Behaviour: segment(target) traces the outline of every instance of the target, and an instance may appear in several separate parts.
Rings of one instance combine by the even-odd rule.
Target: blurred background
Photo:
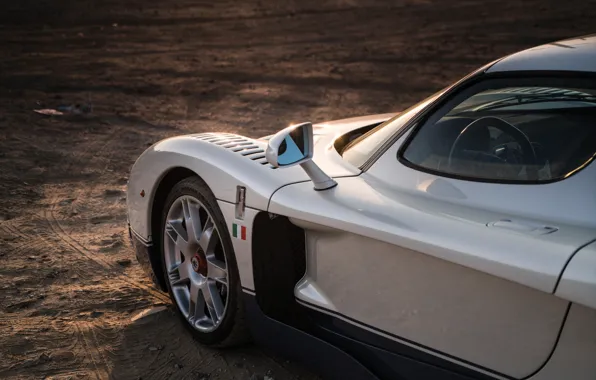
[[[510,53],[539,44],[596,32],[596,1],[580,0],[463,0],[459,1],[391,0],[170,1],[166,0],[19,0],[0,4],[0,295],[0,378],[104,379],[309,379],[315,377],[302,367],[254,347],[222,352],[203,348],[189,338],[176,320],[166,296],[155,289],[136,263],[126,237],[125,190],[128,172],[136,157],[151,144],[168,136],[207,131],[224,131],[259,137],[300,121],[316,122],[361,115],[400,111],[484,64]]]

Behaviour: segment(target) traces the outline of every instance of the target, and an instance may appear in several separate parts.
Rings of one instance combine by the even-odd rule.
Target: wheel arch
[[[161,229],[161,221],[159,217],[163,209],[168,195],[172,187],[177,183],[184,179],[191,177],[196,177],[201,179],[197,173],[185,167],[174,167],[165,173],[156,185],[156,189],[150,202],[149,216],[151,237],[153,237],[153,243],[152,248],[149,253],[149,259],[159,286],[162,290],[166,291],[166,279],[163,274],[163,265],[161,259],[161,245],[159,239],[155,239]]]
[[[127,212],[131,233],[141,241],[150,251],[146,261],[151,261],[151,268],[162,269],[159,244],[159,234],[160,214],[169,191],[175,183],[190,176],[195,176],[205,183],[217,200],[231,204],[235,203],[238,185],[246,188],[246,207],[256,210],[266,210],[271,194],[288,183],[305,180],[306,174],[299,168],[294,169],[299,175],[292,174],[292,169],[281,171],[273,170],[238,153],[208,142],[195,139],[191,136],[180,136],[161,141],[146,150],[136,161],[131,170],[127,190]],[[157,276],[163,277],[161,270],[153,270]],[[161,277],[157,282],[163,287],[164,281]]]

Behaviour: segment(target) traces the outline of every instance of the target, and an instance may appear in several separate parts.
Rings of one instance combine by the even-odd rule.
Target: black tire
[[[172,189],[166,199],[164,207],[160,216],[160,228],[156,243],[160,250],[160,255],[168,292],[178,315],[186,327],[197,341],[205,345],[220,347],[230,347],[242,345],[250,341],[250,337],[245,318],[245,312],[242,302],[240,280],[234,250],[225,220],[214,196],[206,183],[197,177],[189,177],[178,182]],[[185,195],[193,196],[198,199],[205,207],[211,216],[220,234],[221,242],[223,246],[228,268],[228,304],[223,318],[215,330],[208,332],[202,332],[192,327],[180,310],[174,297],[166,268],[163,245],[164,233],[164,228],[168,211],[176,199]]]

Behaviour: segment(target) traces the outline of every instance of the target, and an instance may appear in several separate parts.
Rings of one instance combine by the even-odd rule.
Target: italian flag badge
[[[246,227],[238,224],[237,223],[233,223],[233,237],[236,238],[243,240],[246,240]]]

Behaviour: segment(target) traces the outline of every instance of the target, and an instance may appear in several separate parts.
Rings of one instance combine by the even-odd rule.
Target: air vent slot
[[[257,145],[255,141],[245,137],[238,135],[226,133],[205,133],[192,136],[195,137],[194,138],[220,146],[235,153],[237,153],[264,166],[266,166],[272,169],[277,169],[268,163],[264,149]]]

